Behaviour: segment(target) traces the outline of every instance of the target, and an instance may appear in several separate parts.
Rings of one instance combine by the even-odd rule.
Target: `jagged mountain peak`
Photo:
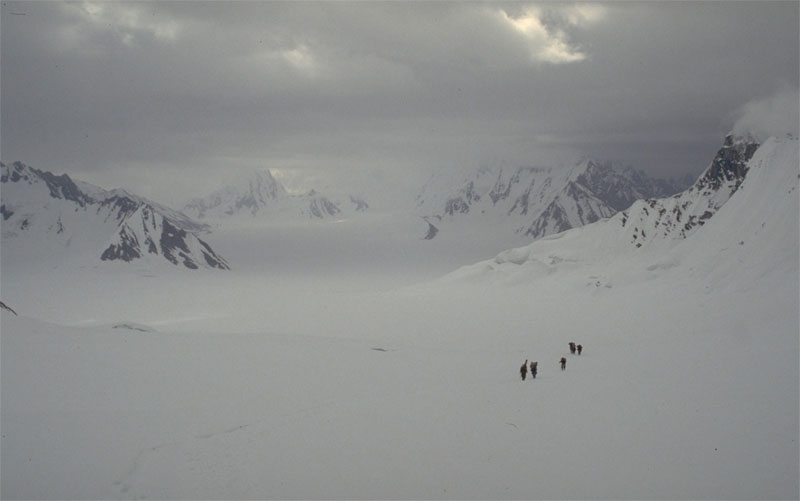
[[[82,207],[91,202],[92,198],[83,192],[67,174],[57,175],[50,172],[40,170],[27,165],[19,161],[14,161],[10,168],[1,162],[2,175],[0,175],[0,179],[2,183],[24,181],[31,185],[41,182],[46,185],[52,197],[73,201]]]
[[[272,175],[271,171],[265,169],[241,174],[235,177],[227,184],[204,197],[191,200],[184,208],[185,212],[201,219],[218,221],[232,217],[297,218],[324,219],[342,214],[345,208],[319,191],[313,188],[303,193],[291,193]],[[350,200],[354,206],[353,211],[365,211],[369,206],[362,198],[350,196]]]
[[[638,248],[657,240],[684,239],[707,222],[731,197],[739,188],[747,175],[750,161],[760,145],[751,134],[737,137],[729,134],[709,165],[692,186],[680,193],[668,198],[652,199],[639,201],[621,214],[620,224],[631,232],[629,242]]]
[[[4,220],[2,236],[4,246],[24,249],[34,244],[47,247],[35,250],[40,254],[59,254],[77,246],[85,254],[101,261],[132,261],[150,257],[166,260],[173,264],[195,269],[202,267],[228,269],[226,262],[218,255],[197,235],[208,231],[208,225],[196,222],[184,214],[122,189],[106,190],[84,182],[75,182],[67,174],[57,175],[16,162],[10,168],[2,163],[2,202],[0,212]]]
[[[759,144],[759,142],[755,135],[751,132],[747,131],[739,133],[733,132],[735,131],[730,131],[725,137],[723,143],[723,148],[728,147],[732,147],[738,145],[745,145]]]
[[[572,271],[584,264],[602,269],[603,275],[590,275],[587,286],[611,288],[614,280],[623,275],[649,277],[661,270],[682,266],[687,274],[702,268],[704,279],[721,281],[739,275],[739,285],[747,286],[752,281],[762,279],[768,274],[797,269],[798,207],[798,140],[793,137],[768,139],[753,150],[754,141],[725,141],[721,150],[739,145],[747,155],[741,183],[722,183],[717,191],[709,191],[701,184],[702,176],[695,185],[676,195],[664,198],[637,201],[631,208],[605,220],[501,252],[493,259],[465,267],[448,276],[447,280],[474,280],[486,277],[495,282],[507,278],[510,282],[543,279],[561,271]],[[707,171],[715,169],[714,163],[724,155],[717,155]]]
[[[534,239],[609,217],[619,211],[627,208],[637,199],[671,195],[684,187],[668,181],[653,179],[643,172],[630,168],[621,168],[611,162],[586,157],[568,166],[550,167],[482,168],[451,191],[424,187],[417,199],[417,207],[420,214],[436,231],[428,229],[427,238],[442,234],[438,231],[448,226],[457,218],[490,218],[493,225],[508,227],[508,233]]]
[[[243,212],[254,215],[275,201],[286,196],[287,192],[281,183],[274,178],[270,170],[262,169],[238,174],[226,185],[201,198],[192,199],[183,209],[195,217],[204,218],[208,215],[231,215]]]
[[[730,133],[725,138],[723,144],[709,166],[701,176],[697,183],[699,188],[701,187],[714,190],[719,189],[722,184],[733,183],[738,187],[746,174],[747,163],[760,145],[752,134],[736,135]]]

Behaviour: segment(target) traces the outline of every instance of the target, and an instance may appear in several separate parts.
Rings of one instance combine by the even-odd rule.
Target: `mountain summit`
[[[108,191],[87,183],[75,182],[66,174],[59,176],[16,162],[10,166],[0,163],[2,186],[2,201],[0,208],[3,220],[2,235],[4,250],[10,246],[29,255],[45,256],[52,253],[59,254],[58,261],[66,259],[68,253],[93,260],[129,262],[149,258],[162,258],[174,265],[181,265],[190,269],[207,268],[228,269],[228,263],[197,235],[208,231],[208,226],[194,221],[186,215],[120,189]]]
[[[601,273],[591,277],[593,285],[610,287],[612,275],[637,274],[647,280],[650,273],[683,265],[688,274],[702,268],[707,275],[714,269],[719,281],[738,276],[743,286],[768,274],[779,274],[797,267],[798,209],[798,139],[790,136],[784,139],[770,138],[762,145],[751,137],[728,136],[705,171],[689,189],[670,197],[637,201],[629,208],[606,220],[502,252],[494,258],[462,269],[451,276],[456,279],[501,274],[519,280],[520,273],[536,280],[558,271],[571,272],[582,263],[593,266]]]
[[[232,217],[265,217],[323,219],[340,216],[349,208],[340,203],[335,202],[321,193],[313,189],[301,194],[290,193],[272,174],[268,169],[252,172],[234,179],[228,184],[203,197],[192,199],[183,209],[186,213],[203,220],[220,220]],[[365,211],[369,206],[362,199],[350,196],[354,211]]]
[[[628,241],[638,248],[656,239],[685,238],[714,215],[731,197],[739,188],[747,175],[749,163],[760,144],[750,135],[739,137],[729,134],[708,167],[690,188],[669,198],[639,200],[620,215],[620,223],[629,233]]]
[[[630,168],[619,168],[608,162],[586,159],[570,168],[552,168],[522,167],[511,170],[483,168],[456,189],[447,188],[438,190],[433,185],[443,183],[434,181],[425,186],[417,199],[417,209],[429,225],[427,239],[434,238],[443,229],[466,224],[456,221],[465,218],[490,220],[492,226],[501,226],[505,235],[517,235],[528,240],[539,238],[591,223],[611,216],[627,208],[637,199],[670,195],[686,187],[689,183],[652,179],[643,172]]]
[[[213,215],[231,215],[244,212],[254,215],[287,196],[286,190],[271,174],[269,170],[256,171],[245,177],[241,177],[231,184],[223,187],[201,198],[192,199],[183,210],[200,218],[204,218]]]

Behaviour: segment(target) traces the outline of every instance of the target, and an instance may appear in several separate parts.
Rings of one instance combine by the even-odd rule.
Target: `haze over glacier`
[[[800,495],[800,92],[800,2],[562,3],[360,2],[8,2],[0,4],[0,471],[0,499],[797,499]]]
[[[206,498],[269,498],[408,497],[412,498],[789,497],[797,490],[798,211],[798,142],[796,137],[770,138],[760,145],[751,138],[729,136],[693,186],[675,196],[637,201],[612,217],[541,239],[430,281],[474,257],[484,237],[422,240],[418,218],[365,213],[346,221],[220,225],[210,236],[232,269],[199,271],[160,261],[58,263],[54,260],[32,261],[4,249],[14,239],[3,225],[3,299],[19,316],[3,310],[3,497]],[[540,361],[537,380],[520,382],[516,367],[524,358]],[[561,373],[556,362],[573,339],[586,347]]]

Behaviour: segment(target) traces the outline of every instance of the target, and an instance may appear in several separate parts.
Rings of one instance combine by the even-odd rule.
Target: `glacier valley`
[[[586,192],[574,210],[593,208],[592,222],[563,231],[542,231],[539,239],[511,249],[503,235],[534,227],[526,218],[499,226],[495,215],[451,217],[436,238],[424,239],[429,224],[417,214],[373,211],[304,219],[251,219],[254,204],[232,223],[211,228],[129,194],[75,185],[85,195],[78,209],[65,196],[42,202],[61,211],[26,216],[32,195],[14,198],[4,185],[0,299],[15,311],[1,309],[0,391],[2,499],[789,499],[798,497],[800,396],[799,145],[796,137],[770,138],[760,145],[730,136],[694,185],[670,196],[653,195],[611,211]],[[106,248],[121,249],[125,239],[139,241],[142,259],[97,259]],[[306,215],[322,198],[294,198],[282,210]],[[231,212],[234,206],[195,200],[196,213]],[[518,367],[525,361],[539,361],[537,378],[521,380]],[[184,232],[182,242],[163,237],[165,223]],[[581,356],[569,353],[568,342],[583,344]],[[85,211],[98,223],[90,227],[76,215]],[[58,225],[77,228],[69,242]],[[486,196],[471,212],[490,211]],[[147,237],[157,246],[152,259],[147,258]],[[177,267],[165,254],[196,265]],[[124,198],[127,211],[111,210]]]

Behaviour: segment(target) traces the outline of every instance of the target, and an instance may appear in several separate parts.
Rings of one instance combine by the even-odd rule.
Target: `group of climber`
[[[526,359],[520,368],[520,375],[523,382],[526,378],[530,369],[531,378],[535,379],[538,372],[538,362],[530,362]],[[581,355],[583,349],[582,345],[572,342],[568,342],[571,354],[576,354]],[[559,362],[562,372],[566,369],[567,358],[562,356]]]

